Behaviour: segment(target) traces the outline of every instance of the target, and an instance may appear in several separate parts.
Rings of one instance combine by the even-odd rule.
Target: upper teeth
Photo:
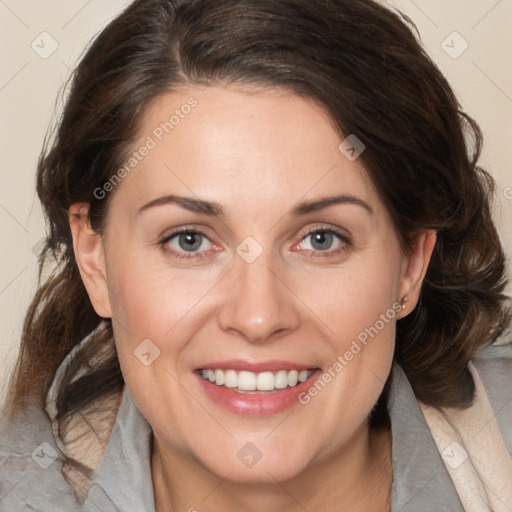
[[[294,370],[289,371],[283,370],[274,373],[269,371],[260,373],[255,373],[247,371],[242,371],[238,372],[234,370],[209,369],[207,370],[202,370],[202,377],[219,386],[223,385],[230,388],[237,388],[244,391],[270,391],[276,389],[283,389],[289,386],[293,387],[300,383],[305,381],[313,372],[313,370],[304,370],[300,371]]]

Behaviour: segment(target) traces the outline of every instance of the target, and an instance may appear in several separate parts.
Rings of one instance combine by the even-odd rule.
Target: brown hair
[[[494,180],[477,165],[482,137],[476,123],[463,113],[446,79],[424,51],[404,17],[370,0],[136,0],[101,32],[86,53],[73,75],[69,96],[57,131],[43,151],[38,164],[37,190],[49,223],[49,233],[39,266],[55,258],[59,265],[39,286],[25,320],[20,354],[10,388],[9,403],[15,407],[34,394],[42,402],[60,362],[81,339],[93,331],[101,319],[96,315],[81,280],[74,257],[68,215],[71,203],[90,202],[90,223],[101,234],[109,201],[96,198],[94,191],[108,181],[122,165],[136,135],[141,115],[153,99],[181,84],[223,84],[236,82],[283,88],[316,101],[327,109],[342,134],[354,134],[367,145],[361,159],[392,217],[405,250],[411,246],[419,229],[437,230],[437,243],[417,307],[409,316],[398,322],[395,360],[402,366],[418,398],[433,406],[467,406],[473,398],[473,383],[466,364],[478,348],[495,340],[508,324],[511,311],[505,295],[505,258],[489,209]],[[113,344],[109,356],[100,364],[90,365],[97,348],[112,338],[111,324],[67,370],[57,405],[60,418],[122,388],[123,380]],[[89,361],[88,372],[74,380],[78,366]]]

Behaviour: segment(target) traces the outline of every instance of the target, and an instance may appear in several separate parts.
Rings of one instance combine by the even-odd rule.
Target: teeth
[[[302,383],[303,382],[308,379],[308,371],[306,370],[302,370],[304,371],[299,372],[298,381]]]
[[[288,385],[291,387],[297,385],[298,380],[298,376],[299,374],[297,370],[293,370],[288,373]]]
[[[256,390],[256,374],[246,371],[240,371],[238,374],[238,379],[237,388],[248,391],[252,391]]]
[[[277,389],[283,389],[287,387],[288,385],[288,373],[286,370],[282,370],[277,372],[274,376],[274,387]]]
[[[224,372],[223,372],[220,370],[215,370],[215,380],[216,384],[221,385],[223,385],[225,381],[225,379]]]
[[[259,390],[266,391],[273,390],[275,386],[276,388],[274,374],[271,372],[264,372],[257,375],[256,382],[256,388]]]
[[[224,375],[224,383],[226,387],[233,388],[237,387],[238,383],[238,377],[236,371],[232,370],[227,370]]]
[[[313,370],[304,370],[300,371],[294,370],[289,371],[285,370],[281,370],[274,373],[269,371],[260,373],[255,373],[247,371],[242,371],[238,372],[234,370],[208,369],[210,370],[202,370],[201,374],[204,379],[219,386],[223,385],[229,388],[237,388],[243,391],[271,391],[275,389],[284,389],[288,387],[293,387],[307,380],[313,372]]]

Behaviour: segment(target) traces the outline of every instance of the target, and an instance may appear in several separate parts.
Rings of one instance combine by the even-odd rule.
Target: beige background
[[[124,0],[0,0],[0,110],[1,114],[0,161],[0,225],[2,233],[2,248],[0,256],[0,396],[8,372],[15,359],[23,316],[36,284],[36,257],[44,231],[44,224],[34,189],[35,166],[45,132],[50,123],[58,91],[87,43],[103,24],[130,2]],[[512,138],[512,0],[391,0],[389,4],[400,9],[416,22],[428,51],[453,85],[465,110],[479,121],[486,137],[481,163],[497,178],[499,199],[496,216],[508,254],[512,255],[512,156],[510,151]],[[59,45],[51,55],[46,54]]]

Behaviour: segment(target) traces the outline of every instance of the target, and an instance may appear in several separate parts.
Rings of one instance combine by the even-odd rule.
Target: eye
[[[318,228],[308,232],[302,236],[302,241],[295,247],[307,251],[312,251],[315,257],[323,257],[337,255],[349,249],[350,243],[349,237],[342,233],[332,228]],[[316,253],[325,253],[323,254],[314,254]]]
[[[168,236],[163,240],[160,243],[163,249],[168,251],[178,258],[205,257],[205,253],[208,249],[208,245],[213,245],[205,234],[195,230],[187,229],[183,229]]]
[[[333,245],[336,241],[335,236],[332,232],[330,232],[323,230],[325,231],[316,231],[305,236],[302,240],[309,240],[310,247],[305,247],[308,249],[312,249],[316,250],[323,251],[331,249]]]

